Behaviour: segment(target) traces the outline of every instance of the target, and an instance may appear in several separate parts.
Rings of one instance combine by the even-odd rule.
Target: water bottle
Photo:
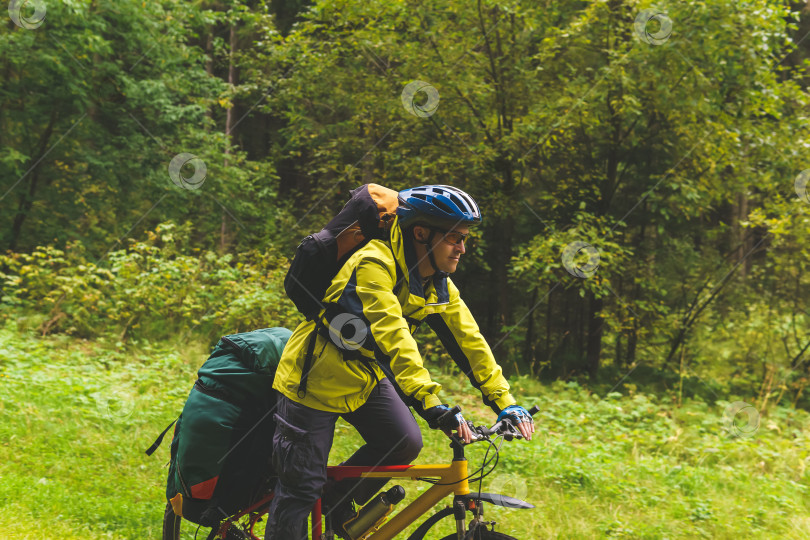
[[[350,538],[354,540],[360,540],[380,526],[387,516],[393,510],[393,506],[403,500],[406,492],[402,486],[396,485],[385,492],[376,496],[358,511],[358,515],[346,523],[344,527]]]

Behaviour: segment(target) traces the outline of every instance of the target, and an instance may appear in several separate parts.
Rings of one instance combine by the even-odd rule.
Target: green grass
[[[484,482],[484,490],[511,494],[537,505],[527,512],[486,506],[487,518],[498,521],[498,530],[522,539],[551,538],[810,538],[810,509],[807,468],[810,463],[810,416],[804,411],[774,407],[763,413],[759,429],[750,437],[732,438],[723,423],[724,402],[711,404],[689,399],[677,408],[671,395],[595,395],[573,383],[545,385],[522,378],[511,381],[522,403],[539,405],[536,440],[503,444],[499,466]],[[142,453],[180,410],[206,352],[204,344],[130,343],[79,340],[60,336],[40,338],[8,322],[0,331],[0,538],[98,538],[155,539],[160,537],[168,443],[151,458]],[[480,399],[459,374],[437,373],[447,402],[460,404],[469,419],[490,424],[494,416],[480,404]],[[444,463],[451,458],[444,436],[423,426],[425,445],[419,463]],[[351,454],[361,441],[351,427],[341,421],[330,461],[334,464]],[[407,502],[426,489],[426,484],[406,480]],[[474,445],[468,453],[471,466],[481,463],[485,445]],[[452,532],[448,520],[431,538]]]

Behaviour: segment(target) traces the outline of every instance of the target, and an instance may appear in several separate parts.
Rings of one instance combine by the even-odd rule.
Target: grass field
[[[521,377],[511,382],[522,404],[539,404],[536,440],[504,443],[498,468],[484,481],[484,490],[514,495],[537,505],[533,510],[509,510],[487,506],[487,516],[499,522],[497,530],[525,539],[552,538],[810,538],[810,503],[807,468],[810,463],[810,414],[783,407],[762,411],[758,429],[733,437],[724,421],[725,402],[707,403],[690,399],[677,408],[673,396],[607,394],[599,397],[574,383],[558,383],[548,386]],[[169,445],[165,443],[151,459],[143,451],[179,412],[207,351],[204,344],[90,342],[62,336],[39,338],[9,321],[0,332],[0,538],[6,539],[155,539],[159,539]],[[469,420],[491,424],[494,419],[460,374],[443,373],[436,376],[444,385],[446,402],[460,404]],[[424,426],[425,448],[418,462],[443,463],[452,457],[442,435]],[[360,441],[349,425],[340,422],[330,462],[336,463],[350,454]],[[426,483],[405,482],[409,501],[426,488]],[[475,445],[468,454],[471,466],[480,463],[485,445]],[[431,538],[451,532],[449,522]]]

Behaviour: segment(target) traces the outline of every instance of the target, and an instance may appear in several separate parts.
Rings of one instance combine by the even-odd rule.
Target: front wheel
[[[498,532],[486,530],[485,528],[479,527],[471,537],[474,540],[518,540],[513,537]],[[442,539],[443,540],[457,540],[457,534],[454,533]]]

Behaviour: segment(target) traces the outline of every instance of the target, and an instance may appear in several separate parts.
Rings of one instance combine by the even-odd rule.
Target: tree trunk
[[[512,240],[514,224],[514,218],[510,215],[494,218],[496,222],[490,233],[492,248],[492,260],[490,274],[490,285],[487,300],[487,331],[490,336],[502,336],[502,328],[508,323],[509,307],[510,306],[508,269],[512,254]]]
[[[619,324],[616,329],[616,333],[613,364],[615,368],[621,368],[622,364],[622,342],[624,322],[623,320],[619,319]],[[623,287],[624,281],[620,275],[617,280],[617,294],[624,298],[625,292]]]
[[[205,71],[209,78],[213,77],[213,29],[208,29],[206,37],[205,48],[205,54],[206,58],[205,63]],[[205,114],[208,119],[213,120],[213,115],[211,107],[206,107],[206,110]],[[208,124],[206,124],[206,132],[208,129]]]
[[[602,337],[603,321],[600,316],[604,303],[602,298],[597,298],[590,292],[588,296],[589,301],[588,330],[586,360],[588,372],[591,379],[596,377],[599,367],[602,343]]]
[[[738,193],[732,203],[731,216],[731,246],[738,246],[733,256],[734,261],[741,260],[748,252],[751,247],[750,239],[746,240],[744,229],[740,223],[748,218],[748,195],[745,193]],[[751,268],[751,257],[748,257],[745,261],[739,268],[740,277],[744,279]]]
[[[554,290],[549,293],[549,297],[547,301],[546,322],[546,338],[544,346],[544,353],[543,357],[550,363],[552,362],[551,353],[551,330],[552,310],[553,302],[552,304]]]
[[[582,361],[587,349],[586,342],[587,344],[586,320],[588,317],[588,301],[589,297],[583,298],[576,294],[574,304],[577,309],[577,335],[578,337],[576,346],[577,348],[578,368],[581,369]],[[571,292],[579,292],[575,290]]]
[[[233,89],[236,83],[235,67],[233,60],[233,56],[236,45],[236,22],[232,22],[230,26],[230,33],[228,63],[228,81],[229,89]],[[232,102],[226,111],[225,138],[225,144],[223,166],[223,170],[227,170],[229,163],[229,158],[232,136],[231,131],[233,123],[233,113],[235,105]],[[221,216],[220,245],[220,252],[225,254],[227,247],[227,218],[225,210],[223,208]]]
[[[524,343],[523,360],[530,368],[531,375],[535,375],[535,356],[534,333],[534,310],[528,314],[527,326]],[[530,306],[534,306],[537,302],[538,290],[536,287],[531,294],[530,302]]]
[[[41,170],[39,162],[48,150],[48,147],[58,115],[56,107],[51,111],[51,115],[48,124],[40,137],[37,151],[31,160],[31,165],[35,167],[30,172],[28,178],[28,191],[22,191],[18,199],[18,209],[13,221],[9,246],[10,251],[15,251],[20,237],[23,224],[26,219],[35,199],[40,172]]]
[[[510,214],[505,220],[503,232],[504,233],[499,244],[499,263],[496,267],[498,280],[496,285],[498,292],[498,303],[499,325],[504,327],[508,322],[510,300],[509,296],[508,271],[512,255],[512,239],[513,235],[514,221]]]
[[[637,342],[637,327],[634,321],[634,325],[631,329],[628,337],[627,350],[625,360],[627,366],[632,366],[635,361],[635,357]]]

